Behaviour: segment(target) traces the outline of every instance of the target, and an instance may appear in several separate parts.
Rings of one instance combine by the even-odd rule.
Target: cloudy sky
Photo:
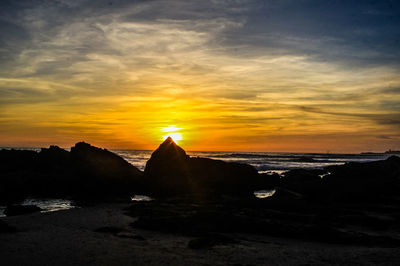
[[[175,126],[182,136],[181,145],[188,150],[219,150],[335,152],[381,151],[400,148],[400,5],[399,1],[282,0],[248,1],[243,0],[209,1],[100,1],[70,0],[43,1],[0,1],[0,146],[44,146],[55,144],[65,147],[82,140],[107,148],[155,149],[162,139],[166,127]]]

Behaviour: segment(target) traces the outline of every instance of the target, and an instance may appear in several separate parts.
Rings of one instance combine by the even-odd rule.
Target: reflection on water
[[[131,197],[131,201],[151,201],[154,200],[150,197],[145,195],[133,195],[135,196]]]
[[[259,174],[277,174],[281,176],[282,176],[288,171],[286,170],[268,170],[264,171],[258,171]]]
[[[41,208],[42,209],[41,213],[63,210],[72,209],[70,208],[75,208],[72,201],[71,200],[61,199],[26,199],[20,204],[23,205],[35,205]],[[0,217],[5,217],[4,212],[6,206],[0,206]]]
[[[267,198],[272,196],[277,191],[274,189],[270,190],[263,190],[255,191],[254,194],[257,198]]]
[[[332,173],[328,172],[320,175],[319,176],[321,179],[331,174]]]

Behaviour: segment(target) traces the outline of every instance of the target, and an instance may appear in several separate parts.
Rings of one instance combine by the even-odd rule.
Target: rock
[[[0,202],[7,203],[12,202],[16,202],[27,197],[72,197],[77,199],[88,198],[99,200],[111,197],[128,197],[135,193],[143,192],[143,173],[119,156],[105,149],[97,148],[81,141],[71,148],[71,152],[63,149],[57,146],[51,146],[48,148],[44,148],[38,153],[34,151],[4,150],[0,150]]]
[[[184,150],[175,143],[171,138],[167,138],[152,155],[146,165],[144,174],[149,186],[149,191],[154,194],[161,195],[188,194],[216,194],[220,193],[225,194],[233,194],[237,195],[244,194],[252,194],[256,179],[258,174],[255,168],[249,165],[236,163],[228,163],[223,161],[204,158],[192,158],[188,156]]]
[[[38,168],[42,171],[47,171],[45,172],[52,171],[50,172],[64,171],[69,168],[71,167],[71,160],[70,153],[67,151],[57,146],[53,145],[52,145],[48,148],[42,148],[40,152],[38,154]]]
[[[252,166],[245,164],[225,162],[220,160],[214,160],[206,158],[190,158],[189,163],[190,174],[192,178],[192,182],[196,185],[195,190],[207,192],[212,194],[216,193],[238,195],[253,195],[254,190],[258,175],[257,170]]]
[[[141,185],[142,177],[143,173],[138,169],[126,161],[121,157],[105,149],[98,148],[84,142],[78,142],[73,148],[72,146],[70,154],[73,167],[77,177],[74,183],[74,191],[82,195],[93,196],[100,196],[104,194],[113,195],[127,195],[138,190]]]
[[[39,207],[35,205],[8,205],[4,211],[4,214],[7,216],[12,216],[29,214],[37,212],[40,212],[42,209]]]
[[[270,174],[264,173],[262,174],[258,174],[256,183],[255,187],[256,186],[255,190],[273,189],[274,188],[281,185],[281,177],[279,174],[275,173]]]
[[[299,169],[295,169],[297,170],[292,170],[285,173],[284,177],[282,177],[280,185],[284,188],[297,192],[306,196],[310,198],[315,198],[320,196],[320,192],[322,184],[322,181],[320,177],[321,173],[322,174],[326,172],[323,170],[315,170]]]
[[[148,161],[147,161],[144,173],[149,185],[149,190],[158,194],[162,194],[166,193],[168,194],[183,193],[190,188],[190,182],[189,157],[184,150],[175,143],[169,136],[153,153]]]
[[[83,174],[97,176],[110,177],[115,178],[124,177],[141,176],[142,172],[138,169],[130,164],[121,157],[105,149],[98,148],[84,142],[80,142],[74,145],[71,149],[71,157],[75,167]]]
[[[354,162],[339,166],[331,166],[326,168],[330,173],[329,175],[322,179],[323,183],[322,192],[324,198],[330,201],[353,202],[380,202],[384,201],[388,202],[392,202],[394,198],[399,197],[400,181],[400,157],[392,156],[385,160],[363,163],[356,163]]]
[[[33,168],[35,166],[37,158],[37,152],[33,151],[23,150],[15,150],[13,149],[9,150],[3,149],[1,150],[0,151],[0,173],[11,171],[16,171],[29,170]]]

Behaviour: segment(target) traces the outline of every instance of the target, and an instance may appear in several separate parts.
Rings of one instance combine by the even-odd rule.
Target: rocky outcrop
[[[105,149],[97,148],[81,141],[71,148],[71,152],[67,151],[56,146],[41,149],[39,153],[34,151],[12,150],[0,150],[0,202],[14,202],[29,196],[36,197],[74,197],[78,198],[87,197],[102,199],[111,195],[128,196],[141,189],[143,179],[142,177],[143,173],[119,156]]]
[[[297,169],[286,172],[280,183],[280,186],[286,189],[288,189],[304,195],[309,198],[319,197],[322,184],[322,180],[320,176],[326,172],[323,170],[316,170]]]
[[[80,142],[74,145],[71,149],[70,155],[73,165],[81,174],[99,176],[114,178],[128,177],[135,176],[141,176],[142,172],[119,156],[105,149],[98,148],[84,142]]]
[[[189,165],[189,157],[183,149],[177,145],[175,143],[169,136],[151,156],[151,158],[147,161],[144,173],[148,185],[148,189],[151,193],[160,194],[164,193],[169,194],[182,193],[190,188],[191,184],[191,181]]]
[[[167,138],[152,155],[146,165],[144,174],[149,186],[150,193],[164,195],[179,194],[231,194],[235,195],[246,194],[252,194],[254,185],[258,174],[255,168],[249,165],[236,163],[230,163],[218,160],[214,160],[206,158],[192,158],[187,155],[185,151],[174,142],[171,138]]]
[[[400,188],[400,157],[396,156],[392,156],[385,160],[363,163],[359,163],[351,162],[344,165],[327,167],[327,170],[330,174],[323,178],[323,188],[321,189],[325,199],[332,201],[357,202],[369,202],[392,201],[391,198],[400,196],[399,192]]]
[[[314,170],[298,169],[287,172],[281,180],[279,186],[294,191],[303,195],[308,199],[327,202],[376,202],[389,201],[399,196],[400,184],[400,157],[392,156],[385,160],[362,163],[353,162],[342,165],[330,166],[320,170]]]

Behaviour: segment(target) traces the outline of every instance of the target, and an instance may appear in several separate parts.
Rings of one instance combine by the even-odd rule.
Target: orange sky
[[[332,16],[311,16],[321,11],[311,5],[297,8],[296,21],[291,22],[287,17],[293,17],[290,7],[283,3],[258,7],[257,1],[244,5],[216,1],[211,8],[177,1],[157,1],[145,3],[127,3],[105,8],[65,1],[64,6],[49,4],[13,7],[6,18],[9,31],[2,31],[7,40],[0,44],[0,54],[5,52],[0,67],[0,146],[46,146],[53,144],[68,147],[81,140],[106,148],[155,149],[166,135],[165,128],[173,125],[178,129],[169,131],[182,136],[179,144],[188,150],[334,152],[384,151],[388,149],[400,149],[400,67],[386,55],[399,56],[391,48],[389,23],[380,25],[380,29],[387,27],[388,36],[377,35],[383,33],[369,24],[374,17],[355,6],[348,9],[359,14],[359,20],[349,20],[353,16],[332,11]],[[276,15],[264,16],[264,11]],[[320,21],[310,21],[310,16]],[[205,10],[201,15],[197,10]]]

